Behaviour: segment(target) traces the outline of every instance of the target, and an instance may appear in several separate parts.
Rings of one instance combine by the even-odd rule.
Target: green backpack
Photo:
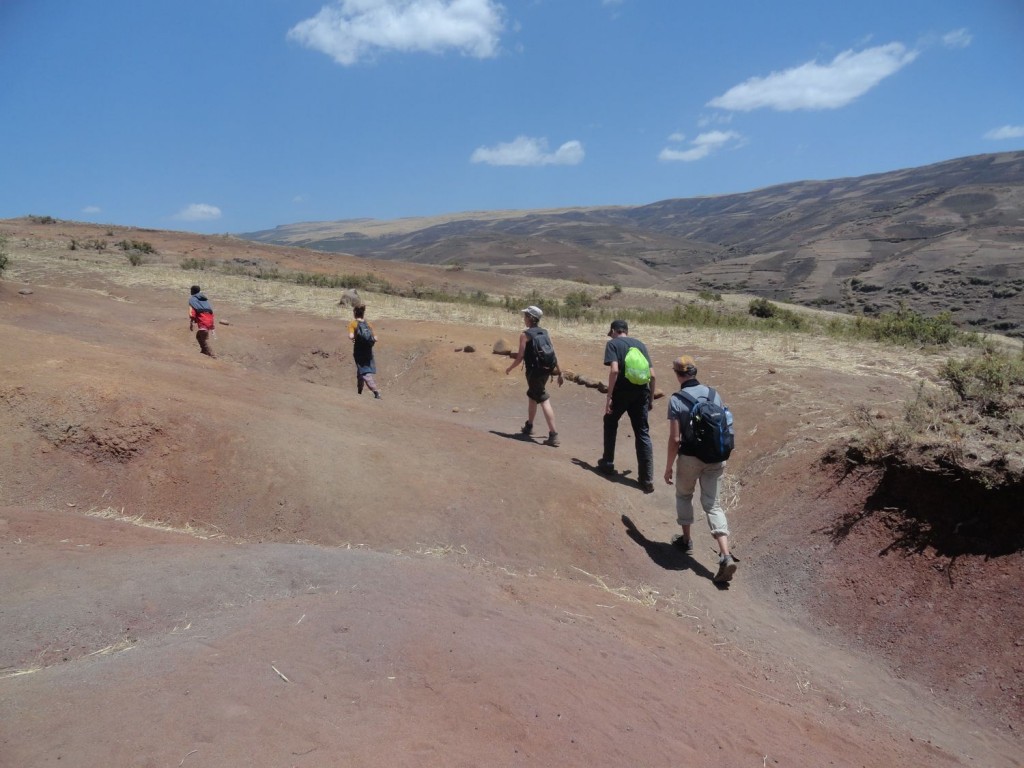
[[[647,359],[639,349],[635,347],[631,347],[626,353],[624,361],[624,374],[627,380],[636,385],[645,385],[649,383],[651,378],[650,365]]]

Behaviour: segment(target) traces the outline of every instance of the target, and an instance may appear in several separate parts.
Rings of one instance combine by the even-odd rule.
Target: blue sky
[[[642,204],[664,199],[741,192],[794,180],[859,176],[971,155],[1024,148],[1024,2],[1014,0],[860,0],[853,2],[735,0],[731,3],[644,0],[0,0],[0,218],[34,214],[101,223],[207,232],[246,232],[299,221],[434,215],[458,211]]]

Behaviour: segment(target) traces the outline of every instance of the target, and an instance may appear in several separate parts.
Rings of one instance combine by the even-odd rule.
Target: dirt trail
[[[935,690],[814,615],[808,602],[828,541],[821,531],[830,513],[811,504],[832,486],[816,465],[850,403],[908,392],[912,382],[897,370],[821,371],[781,357],[768,366],[742,351],[689,346],[737,413],[742,450],[731,464],[730,517],[741,571],[729,590],[714,588],[712,538],[698,529],[696,557],[681,557],[667,545],[675,531],[672,489],[660,482],[651,496],[638,491],[627,421],[620,428],[618,465],[629,473],[614,483],[596,474],[602,395],[571,384],[553,394],[563,445],[556,450],[514,438],[527,407],[523,377],[502,375],[508,359],[489,354],[497,336],[515,339],[518,329],[377,318],[383,402],[357,396],[341,320],[220,303],[216,361],[201,357],[187,330],[182,290],[130,289],[55,274],[36,276],[30,296],[0,282],[0,430],[7,459],[0,487],[0,683],[0,763],[14,765],[551,765],[1016,765],[1022,756],[1020,739],[957,694]],[[556,337],[563,364],[600,376],[601,335],[593,339]],[[657,362],[678,354],[693,334],[682,332],[651,344]],[[664,462],[664,400],[651,414],[657,470]]]

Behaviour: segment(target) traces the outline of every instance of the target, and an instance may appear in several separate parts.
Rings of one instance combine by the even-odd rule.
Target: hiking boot
[[[380,400],[383,398],[382,397],[379,391],[375,391],[374,394],[374,399]]]
[[[520,431],[521,436],[527,437],[531,436],[533,431],[533,423],[527,420]]]
[[[688,555],[694,555],[694,544],[692,539],[679,535],[674,538],[671,545],[678,550]]]
[[[734,574],[737,568],[737,564],[731,555],[722,555],[719,561],[719,568],[717,574],[713,577],[713,582],[717,584],[727,583],[732,580]]]
[[[559,447],[559,441],[557,432],[550,432],[548,438],[542,444],[547,445],[553,447]]]
[[[646,494],[650,494],[655,491],[655,487],[653,481],[644,481],[640,483],[641,490]]]
[[[613,462],[607,462],[602,458],[597,461],[597,470],[602,474],[610,476],[615,474],[615,470]]]

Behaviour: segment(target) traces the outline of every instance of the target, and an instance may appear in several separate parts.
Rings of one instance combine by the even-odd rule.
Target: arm
[[[680,436],[680,423],[678,419],[670,417],[670,428],[667,447],[667,456],[664,477],[666,484],[672,484],[673,480],[673,473],[675,460],[678,453],[678,448]]]
[[[612,396],[618,376],[619,370],[619,365],[617,360],[613,360],[609,365],[608,391],[606,400],[605,411],[606,414],[611,413],[612,405]]]
[[[507,375],[522,363],[525,355],[527,340],[527,336],[525,332],[520,335],[519,349],[512,362],[507,368],[505,372]]]

